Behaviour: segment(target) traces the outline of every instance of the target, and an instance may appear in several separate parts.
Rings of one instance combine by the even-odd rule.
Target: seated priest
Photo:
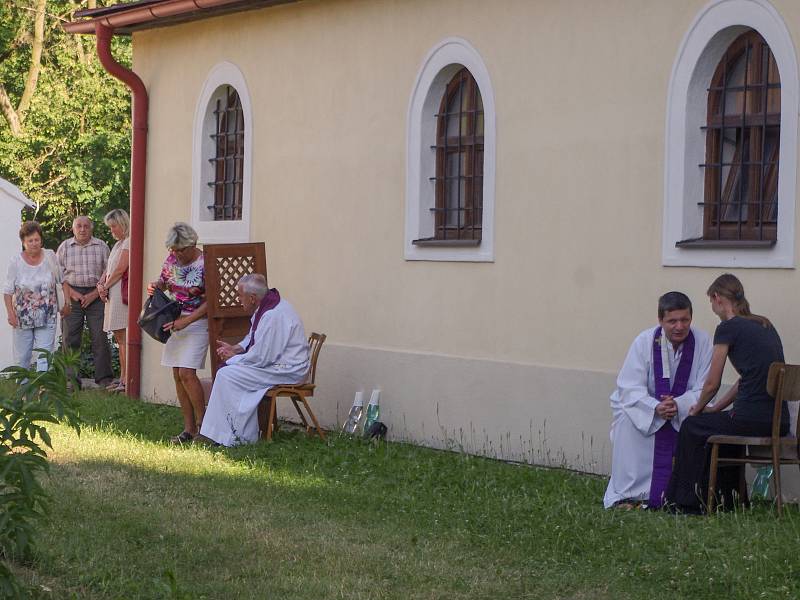
[[[642,503],[653,509],[663,505],[663,496],[670,478],[678,430],[699,397],[710,366],[713,345],[708,334],[692,327],[692,304],[685,294],[673,291],[660,296],[658,303],[659,326],[642,331],[633,341],[617,379],[617,387],[610,398],[612,413],[611,440],[613,446],[611,476],[604,498],[604,507],[617,506],[629,508]]]
[[[238,294],[242,305],[252,316],[250,330],[245,338],[235,346],[220,340],[216,342],[216,353],[225,363],[217,371],[200,432],[202,436],[224,446],[255,442],[260,437],[257,410],[262,397],[270,387],[280,384],[299,384],[305,381],[309,368],[309,349],[302,322],[292,306],[280,296],[277,289],[268,289],[265,277],[259,274],[250,274],[242,277],[238,283]]]

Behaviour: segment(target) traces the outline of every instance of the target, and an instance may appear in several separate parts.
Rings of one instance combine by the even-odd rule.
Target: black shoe
[[[702,506],[684,505],[680,505],[672,503],[666,503],[662,506],[661,510],[670,514],[697,515],[703,515],[704,513]]]
[[[190,433],[185,430],[176,436],[170,438],[170,442],[174,444],[181,445],[189,442],[193,440],[194,436]]]

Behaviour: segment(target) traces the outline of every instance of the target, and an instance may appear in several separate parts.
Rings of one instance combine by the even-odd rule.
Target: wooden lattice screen
[[[204,258],[209,330],[209,338],[212,372],[212,376],[216,375],[219,362],[215,351],[216,341],[221,339],[230,343],[240,341],[250,329],[250,317],[238,302],[237,283],[242,276],[252,273],[260,273],[267,277],[265,243],[259,242],[233,244],[204,244]]]

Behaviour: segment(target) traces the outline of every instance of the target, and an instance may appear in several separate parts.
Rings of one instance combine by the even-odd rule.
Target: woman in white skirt
[[[112,332],[119,347],[120,379],[113,382],[106,389],[113,392],[124,392],[126,377],[126,331],[128,323],[128,312],[127,297],[123,301],[122,282],[128,271],[129,263],[129,233],[130,221],[127,212],[121,209],[114,209],[104,216],[104,222],[109,228],[113,237],[117,241],[110,253],[105,271],[98,282],[97,289],[101,299],[105,302],[104,323],[103,329],[107,332]]]
[[[184,430],[170,440],[174,443],[189,442],[196,436],[201,426],[205,408],[203,389],[195,371],[204,368],[208,346],[208,324],[206,315],[205,284],[203,254],[197,247],[198,236],[194,229],[186,223],[178,222],[168,230],[166,245],[170,252],[163,265],[159,279],[148,285],[148,294],[152,295],[156,287],[163,290],[181,305],[181,315],[175,321],[164,325],[164,329],[173,332],[164,348],[161,365],[172,368],[177,395],[184,419]]]

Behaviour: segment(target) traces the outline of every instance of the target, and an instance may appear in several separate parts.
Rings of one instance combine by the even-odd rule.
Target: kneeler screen
[[[259,242],[233,244],[208,244],[203,246],[208,314],[209,345],[213,378],[216,374],[220,363],[215,351],[217,340],[221,339],[230,343],[238,343],[249,332],[251,316],[245,312],[238,299],[237,284],[242,276],[253,273],[259,273],[267,277],[265,244]]]

